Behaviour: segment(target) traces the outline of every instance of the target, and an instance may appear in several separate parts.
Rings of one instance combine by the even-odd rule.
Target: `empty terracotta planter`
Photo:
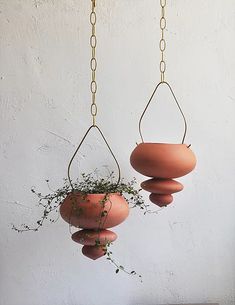
[[[89,194],[85,196],[80,193],[75,191],[70,193],[63,202],[60,207],[60,213],[63,219],[70,224],[76,227],[87,229],[103,229],[113,227],[123,222],[127,217],[129,213],[129,207],[127,202],[124,197],[117,193],[109,194],[106,200],[106,194]]]
[[[183,190],[183,185],[180,183],[176,181],[171,179],[166,179],[154,178],[145,181],[141,183],[141,188],[151,193],[164,194],[170,194],[178,192],[182,190]]]
[[[84,245],[82,249],[82,253],[89,258],[95,260],[105,255],[106,253],[105,249],[101,246],[92,246]]]
[[[76,242],[80,244],[85,245],[93,246],[97,245],[97,241],[100,245],[106,245],[106,244],[114,241],[117,239],[117,235],[113,232],[109,230],[98,230],[100,231],[94,230],[89,230],[85,229],[87,230],[81,230],[77,232],[72,235],[72,239]]]
[[[145,176],[161,178],[175,178],[183,176],[187,174],[193,170],[196,164],[196,159],[194,154],[191,149],[184,144],[177,144],[155,143],[140,143],[134,150],[131,155],[130,160],[132,167],[137,171]]]

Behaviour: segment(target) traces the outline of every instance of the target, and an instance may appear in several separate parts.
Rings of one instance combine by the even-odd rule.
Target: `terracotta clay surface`
[[[95,260],[105,255],[105,251],[102,247],[94,246],[90,246],[84,245],[82,249],[82,253],[89,258]]]
[[[163,206],[167,206],[169,204],[173,201],[173,196],[169,194],[167,195],[157,194],[152,193],[149,197],[150,201],[157,205],[161,207]]]
[[[84,229],[86,230],[81,230],[73,234],[72,237],[73,241],[74,241],[83,245],[88,245],[92,246],[96,245],[97,241],[98,241],[100,245],[104,245],[111,242],[115,241],[117,239],[117,235],[113,232],[109,230],[98,230],[100,231],[94,230],[90,230]]]
[[[142,174],[146,176],[152,177],[163,178],[175,178],[183,176],[187,174],[193,170],[196,164],[196,158],[194,154],[191,149],[184,144],[178,144],[156,143],[141,143],[134,149],[131,155],[130,160],[131,164],[135,170]]]
[[[123,222],[127,217],[129,213],[129,207],[127,202],[124,197],[117,193],[108,195],[108,199],[103,204],[102,202],[105,198],[105,194],[89,194],[85,196],[78,192],[71,192],[64,200],[60,207],[60,213],[63,219],[67,222],[76,227],[87,229],[100,229],[113,227]]]
[[[180,191],[184,188],[182,184],[176,181],[171,179],[166,179],[154,178],[145,181],[141,183],[141,188],[151,193],[164,194],[170,194],[175,193]]]

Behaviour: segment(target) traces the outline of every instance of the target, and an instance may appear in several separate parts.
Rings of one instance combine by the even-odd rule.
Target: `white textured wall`
[[[112,266],[104,259],[94,262],[82,256],[78,245],[70,241],[67,225],[61,220],[54,225],[47,225],[38,233],[17,234],[11,230],[11,223],[34,222],[40,213],[35,207],[35,201],[29,190],[33,184],[46,193],[45,179],[49,178],[54,189],[60,185],[65,174],[67,163],[76,145],[90,123],[89,64],[90,52],[88,44],[90,32],[89,19],[90,0],[0,0],[0,85],[1,103],[0,107],[1,129],[0,156],[1,160],[0,207],[0,305],[150,305],[187,302],[217,302],[223,305],[235,305],[235,199],[234,182],[235,166],[234,121],[235,109],[235,4],[233,0],[168,1],[167,60],[168,64],[167,79],[173,86],[188,119],[189,129],[187,140],[192,146],[198,157],[198,169],[182,180],[186,189],[175,197],[174,204],[157,215],[144,216],[137,210],[133,211],[127,221],[115,230],[120,236],[112,248],[119,262],[143,274],[144,284],[121,273],[116,275]],[[99,41],[97,53],[99,66],[97,75],[99,86],[97,99],[99,107],[98,123],[106,135],[122,166],[123,176],[130,178],[135,174],[128,163],[129,155],[138,140],[137,121],[158,78],[159,4],[157,0],[98,0],[97,12],[98,16],[97,32]],[[144,124],[146,138],[155,141],[179,141],[182,131],[182,124],[172,103],[163,91],[160,105],[153,104]],[[88,140],[79,159],[80,167],[87,169],[112,164],[97,135],[93,134]]]

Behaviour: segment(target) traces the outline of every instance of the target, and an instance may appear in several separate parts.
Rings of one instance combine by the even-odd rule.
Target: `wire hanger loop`
[[[71,173],[71,166],[76,156],[89,133],[93,128],[97,129],[102,138],[106,145],[110,153],[114,160],[118,170],[118,176],[116,184],[118,185],[120,183],[121,177],[121,173],[120,166],[109,144],[100,128],[96,125],[91,125],[86,132],[78,146],[75,151],[71,159],[70,159],[68,167],[67,172],[69,183],[73,191],[73,188],[71,176],[70,171]]]
[[[183,144],[186,136],[187,130],[187,124],[185,116],[180,105],[172,88],[169,83],[165,81],[163,83],[162,81],[158,83],[153,92],[140,118],[139,123],[139,132],[142,142],[144,142],[142,131],[142,126],[141,128],[142,121],[147,110],[155,95],[160,86],[165,85],[167,86],[170,91],[177,106],[182,116],[184,123],[184,131],[181,143]]]

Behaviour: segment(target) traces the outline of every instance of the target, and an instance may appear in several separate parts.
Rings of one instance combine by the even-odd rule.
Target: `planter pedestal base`
[[[95,260],[105,255],[106,251],[106,248],[109,244],[117,239],[117,234],[109,230],[104,229],[100,230],[85,229],[74,233],[72,236],[72,240],[82,245],[83,245],[82,252],[85,256],[94,260]]]

